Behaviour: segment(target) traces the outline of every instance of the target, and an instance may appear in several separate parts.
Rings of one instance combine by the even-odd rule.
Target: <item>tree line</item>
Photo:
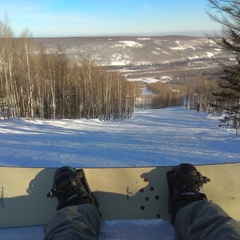
[[[60,47],[54,52],[49,52],[44,46],[35,44],[28,31],[24,30],[20,38],[15,38],[7,18],[0,22],[0,104],[2,116],[7,118],[11,117],[42,118],[48,119],[73,118],[98,118],[103,119],[118,118],[122,119],[131,116],[134,110],[134,102],[136,91],[135,86],[119,73],[108,71],[102,67],[96,65],[89,59],[83,59],[79,61],[73,61],[69,59],[67,55]]]
[[[152,97],[151,106],[153,108],[161,108],[171,106],[182,106],[187,109],[190,110],[204,111],[209,113],[213,111],[213,109],[210,104],[216,101],[212,93],[219,87],[215,79],[211,81],[206,78],[197,78],[197,77],[193,79],[193,83],[186,81],[185,84],[179,85],[168,83],[152,83],[147,85],[149,90],[156,94]]]

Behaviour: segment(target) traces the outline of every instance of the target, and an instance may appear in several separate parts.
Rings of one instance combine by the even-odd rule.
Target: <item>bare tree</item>
[[[14,48],[14,44],[13,39],[14,35],[12,30],[8,18],[6,14],[4,22],[0,22],[0,37],[1,45],[0,43],[1,71],[1,87],[2,91],[1,96],[6,101],[6,105],[4,106],[7,110],[7,117],[12,117],[16,116],[16,88],[13,74],[13,70]]]
[[[56,51],[49,51],[42,46],[36,47],[28,29],[24,30],[20,38],[15,38],[7,17],[4,22],[0,22],[0,104],[4,114],[8,117],[29,117],[32,119],[36,117],[47,118],[76,118],[80,117],[108,119],[112,117],[117,118],[124,118],[131,115],[134,105],[134,89],[131,84],[121,75],[115,72],[108,72],[102,67],[96,65],[89,59],[82,59],[81,61],[71,62],[65,51],[59,46]]]

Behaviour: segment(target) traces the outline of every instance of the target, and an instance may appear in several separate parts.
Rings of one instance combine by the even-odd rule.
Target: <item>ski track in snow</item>
[[[20,119],[0,120],[0,166],[54,167],[59,167],[65,165],[76,167],[119,167],[142,166],[154,166],[177,165],[185,161],[194,164],[237,162],[240,161],[239,139],[235,138],[235,131],[231,129],[219,128],[217,117],[194,111],[189,111],[182,108],[167,108],[163,109],[136,109],[132,118],[121,121],[101,121],[97,119],[89,120],[84,119],[74,120],[36,120]],[[100,240],[107,239],[139,239],[174,239],[174,230],[168,221],[158,220],[136,220],[132,221],[107,221],[103,222]],[[43,226],[0,230],[0,239],[9,240],[16,239],[20,240],[27,239],[43,240]]]

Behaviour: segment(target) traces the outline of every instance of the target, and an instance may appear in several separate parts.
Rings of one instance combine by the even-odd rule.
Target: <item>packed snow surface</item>
[[[219,117],[180,108],[166,108],[164,109],[136,109],[131,119],[119,121],[101,121],[97,119],[61,120],[40,120],[18,119],[0,120],[0,166],[9,166],[48,167],[59,167],[65,165],[76,167],[113,167],[154,166],[177,165],[185,161],[194,164],[240,162],[240,139],[235,137],[235,130],[218,127]],[[100,240],[155,239],[175,240],[174,230],[169,221],[159,220],[129,220],[127,221],[107,221],[103,222]],[[11,240],[15,239],[22,240],[29,239],[39,240],[43,239],[43,226],[38,226],[22,228],[0,229],[0,240]]]

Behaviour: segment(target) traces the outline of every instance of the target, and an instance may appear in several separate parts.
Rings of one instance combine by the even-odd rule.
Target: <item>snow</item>
[[[141,44],[137,42],[133,41],[118,41],[118,44],[115,45],[115,47],[128,47],[141,48],[145,45],[143,44]]]
[[[209,58],[210,58],[214,56],[216,54],[209,52],[207,52],[208,59]]]
[[[138,81],[146,83],[153,83],[160,82],[160,79],[155,77],[146,77],[142,78],[127,78],[128,81],[133,81],[131,82]]]
[[[154,94],[150,91],[146,88],[148,87],[144,87],[142,88],[141,89],[142,95],[149,95],[153,96]]]
[[[166,108],[164,109],[136,109],[132,118],[122,121],[101,121],[97,119],[61,120],[40,120],[18,119],[0,120],[0,166],[9,166],[48,167],[59,167],[65,165],[70,165],[74,167],[117,167],[140,166],[155,166],[176,165],[186,161],[193,164],[240,162],[239,139],[235,137],[235,130],[218,127],[218,117],[180,108]],[[100,240],[157,239],[174,240],[174,230],[169,221],[159,220],[137,220],[127,221],[105,221],[102,226]],[[43,239],[43,226],[36,226],[22,228],[0,229],[0,240],[11,240],[16,239],[21,240],[30,239],[39,240]]]
[[[147,41],[151,40],[151,38],[139,38],[136,40]]]
[[[160,77],[152,77],[136,78],[128,78],[127,74],[126,77],[129,82],[130,81],[135,82],[133,81],[138,81],[148,83],[154,83],[159,82],[164,83],[168,82],[172,80],[172,76],[168,75],[169,76],[164,76],[164,75],[159,78]],[[128,71],[121,71],[126,73]]]

